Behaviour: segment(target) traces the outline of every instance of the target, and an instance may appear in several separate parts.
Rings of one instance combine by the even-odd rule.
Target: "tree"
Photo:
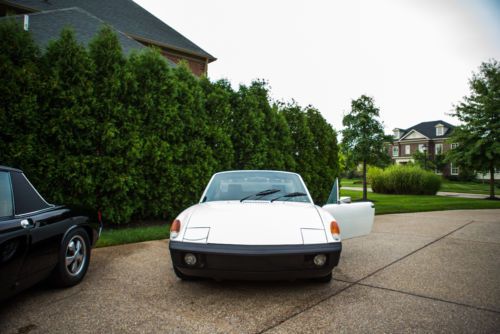
[[[385,147],[385,143],[391,140],[384,132],[383,124],[378,120],[379,114],[379,109],[374,104],[373,98],[363,95],[351,103],[351,112],[344,116],[343,121],[344,128],[343,133],[342,147],[355,164],[362,163],[363,171],[363,200],[367,200],[367,192],[366,173],[368,164],[377,164],[389,158]]]
[[[111,28],[103,27],[89,44],[89,54],[94,67],[91,77],[92,84],[94,89],[93,100],[89,109],[91,117],[95,123],[95,128],[87,134],[94,138],[94,156],[91,163],[92,167],[87,175],[92,177],[95,187],[96,208],[101,209],[104,217],[109,220],[117,223],[129,221],[132,215],[141,206],[132,195],[136,192],[137,180],[139,171],[137,161],[141,154],[141,149],[142,136],[137,112],[127,105],[127,90],[126,79],[128,75],[126,66],[127,60],[123,53],[118,38]]]
[[[178,184],[176,170],[174,170],[172,160],[179,147],[171,145],[170,139],[175,136],[170,133],[176,128],[173,119],[178,111],[175,101],[174,87],[175,83],[171,70],[165,58],[157,49],[146,49],[138,53],[131,54],[127,63],[127,75],[126,80],[127,90],[126,103],[132,114],[136,116],[137,123],[141,125],[141,144],[137,172],[139,176],[135,186],[136,192],[130,195],[138,203],[142,203],[135,214],[140,218],[163,218],[175,216],[177,210],[174,206],[173,193],[173,184]]]
[[[90,58],[84,46],[78,43],[72,30],[64,29],[57,40],[50,42],[41,60],[40,68],[44,91],[39,94],[38,105],[38,113],[43,129],[39,135],[38,144],[43,154],[37,163],[37,171],[29,175],[37,180],[37,186],[51,202],[82,206],[88,208],[95,208],[94,184],[89,176],[94,155],[94,140],[89,134],[96,126],[91,115],[91,108],[93,93],[93,87],[91,79],[93,68]]]
[[[312,166],[314,163],[314,138],[312,133],[308,126],[306,113],[302,109],[297,103],[293,102],[291,103],[280,105],[280,111],[286,119],[293,143],[291,149],[291,154],[295,161],[295,171],[299,173],[303,178],[305,183],[310,187],[312,184],[311,174],[312,176]]]
[[[233,113],[231,105],[231,100],[235,94],[227,80],[220,80],[212,83],[207,77],[200,78],[200,85],[204,91],[205,99],[205,112],[207,113],[208,129],[207,145],[213,149],[214,157],[217,163],[216,170],[220,171],[232,169],[234,161],[234,149],[231,140]]]
[[[469,82],[471,92],[469,96],[465,96],[461,102],[455,106],[455,111],[453,115],[463,123],[456,127],[451,135],[450,142],[459,144],[456,148],[447,152],[447,160],[460,166],[473,168],[478,171],[489,170],[490,178],[490,199],[495,199],[494,180],[495,168],[500,166],[500,64],[496,59],[481,64],[478,74],[474,73]]]
[[[38,64],[40,53],[29,32],[23,30],[23,26],[14,20],[6,19],[0,23],[0,38],[1,42],[0,55],[0,163],[24,169],[29,174],[37,168],[36,158],[42,153],[38,149],[38,137],[40,126],[39,115],[37,111],[38,101],[38,95],[41,89]]]

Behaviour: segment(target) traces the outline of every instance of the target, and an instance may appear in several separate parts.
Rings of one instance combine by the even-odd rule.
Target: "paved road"
[[[177,280],[172,271],[167,249],[168,241],[156,241],[99,249],[94,252],[91,266],[85,281],[78,286],[64,290],[55,290],[41,284],[4,303],[0,308],[0,333],[231,333],[376,332],[498,332],[500,326],[500,210],[479,210],[475,211],[455,211],[377,216],[373,232],[368,236],[344,241],[341,261],[330,284],[320,284],[309,282],[216,282],[212,281],[184,282]]]
[[[489,195],[479,194],[466,193],[448,192],[438,192],[435,194],[439,196],[450,197],[466,198],[475,199],[484,199],[488,197],[489,197]],[[357,191],[361,191],[364,190],[360,187],[341,187],[341,189]],[[368,192],[372,192],[372,189],[368,187],[367,190]]]

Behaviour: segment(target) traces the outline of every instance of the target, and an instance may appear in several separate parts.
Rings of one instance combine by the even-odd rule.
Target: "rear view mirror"
[[[341,197],[339,201],[339,203],[341,203],[348,204],[352,202],[351,197],[347,196],[345,197]]]

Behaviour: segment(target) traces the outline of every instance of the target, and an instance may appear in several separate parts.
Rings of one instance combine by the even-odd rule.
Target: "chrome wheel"
[[[65,268],[69,275],[74,276],[78,276],[84,267],[87,255],[85,242],[81,236],[77,234],[69,241],[66,251],[65,260]]]

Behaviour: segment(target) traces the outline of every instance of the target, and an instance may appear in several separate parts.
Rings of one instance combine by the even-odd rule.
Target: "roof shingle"
[[[422,122],[406,129],[400,129],[404,131],[404,132],[401,138],[403,137],[411,131],[415,130],[429,138],[432,139],[446,138],[453,132],[454,125],[441,120],[436,121]],[[447,129],[442,136],[436,136],[436,125],[443,124]]]
[[[74,32],[76,40],[86,47],[92,39],[105,24],[102,20],[79,8],[74,7],[62,9],[29,14],[29,30],[34,40],[40,47],[44,48],[48,45],[50,41],[58,38],[62,29],[70,27]],[[119,31],[111,27],[116,33],[125,54],[127,54],[134,50],[145,48],[142,44],[136,41]],[[22,23],[25,15],[17,15],[1,18],[2,20],[9,19],[13,19]]]
[[[73,7],[79,7],[111,25],[121,32],[158,43],[166,46],[170,46],[178,50],[197,55],[212,61],[217,59],[205,51],[178,32],[166,24],[149,12],[131,0],[6,0],[5,2],[39,11],[43,11]]]

